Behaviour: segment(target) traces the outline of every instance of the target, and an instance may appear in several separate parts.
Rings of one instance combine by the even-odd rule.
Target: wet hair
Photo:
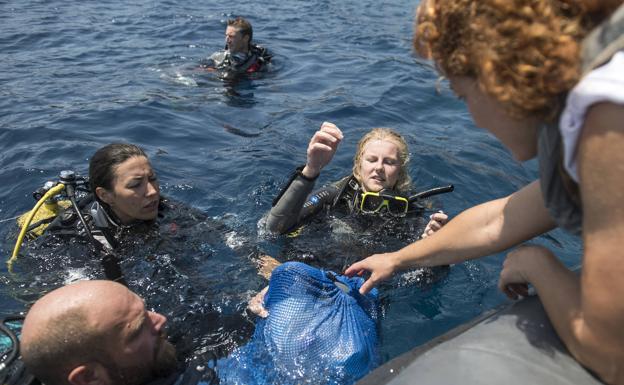
[[[241,17],[237,17],[236,19],[229,19],[227,22],[227,26],[231,26],[236,28],[244,35],[242,36],[246,35],[249,36],[249,44],[251,44],[253,36],[253,30],[251,24],[245,19]]]
[[[408,172],[407,165],[409,161],[409,154],[407,142],[405,140],[402,135],[390,128],[373,128],[359,140],[354,158],[353,171],[354,176],[361,184],[360,164],[365,147],[371,141],[376,140],[389,141],[397,145],[398,149],[398,156],[400,164],[400,170],[396,185],[392,188],[398,192],[407,192],[411,185],[411,180]]]
[[[503,104],[509,116],[516,119],[532,117],[547,121],[555,119],[562,107],[565,94],[580,80],[580,42],[592,28],[614,9],[623,0],[600,1],[588,0],[424,0],[419,7],[417,13],[413,47],[423,57],[432,58],[444,76],[464,76],[476,78],[481,90]]]
[[[90,189],[97,199],[96,188],[101,187],[109,191],[113,189],[116,167],[132,157],[147,157],[146,153],[136,145],[123,143],[113,143],[105,146],[96,151],[91,160],[89,166],[89,177]]]
[[[47,385],[68,385],[67,378],[72,369],[85,362],[105,362],[110,360],[110,355],[106,350],[106,344],[110,337],[97,332],[88,324],[85,308],[79,307],[65,312],[48,320],[44,326],[45,332],[39,333],[37,337],[28,343],[21,346],[22,358],[27,368],[41,381]]]

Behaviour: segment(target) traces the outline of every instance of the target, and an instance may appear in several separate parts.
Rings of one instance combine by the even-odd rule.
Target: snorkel
[[[432,188],[415,194],[410,196],[407,200],[411,203],[418,202],[419,200],[427,198],[436,195],[450,192],[454,191],[454,185],[450,185]]]

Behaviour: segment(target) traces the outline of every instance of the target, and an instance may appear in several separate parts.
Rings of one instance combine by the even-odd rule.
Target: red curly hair
[[[424,0],[418,8],[413,45],[415,50],[423,57],[433,59],[444,76],[466,76],[476,78],[481,90],[502,103],[511,117],[518,119],[530,117],[546,121],[554,119],[560,110],[565,95],[580,79],[580,42],[590,29],[621,4],[622,0],[601,1],[597,0]]]

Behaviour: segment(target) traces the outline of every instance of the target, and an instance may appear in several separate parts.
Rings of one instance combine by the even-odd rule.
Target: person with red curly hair
[[[540,178],[507,197],[484,203],[464,211],[434,234],[393,253],[374,255],[349,267],[345,273],[351,275],[370,271],[370,277],[360,290],[364,293],[399,270],[456,263],[503,251],[558,227],[581,236],[583,247],[583,266],[580,276],[566,268],[550,249],[540,246],[520,246],[508,254],[500,274],[499,288],[512,299],[527,295],[528,283],[535,288],[556,331],[573,356],[608,384],[624,384],[624,262],[621,243],[624,233],[624,114],[624,7],[621,0],[424,0],[419,7],[413,46],[421,56],[432,59],[455,93],[465,101],[476,125],[491,131],[521,162],[538,156]]]

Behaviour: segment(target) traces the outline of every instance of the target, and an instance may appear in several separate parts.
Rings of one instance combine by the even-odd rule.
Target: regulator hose
[[[44,203],[48,199],[60,193],[65,187],[65,184],[60,183],[53,187],[44,194],[39,200],[31,211],[20,231],[12,254],[10,258],[7,262],[7,265],[9,272],[13,273],[13,264],[17,258],[24,238],[28,230],[29,226],[38,210]]]

